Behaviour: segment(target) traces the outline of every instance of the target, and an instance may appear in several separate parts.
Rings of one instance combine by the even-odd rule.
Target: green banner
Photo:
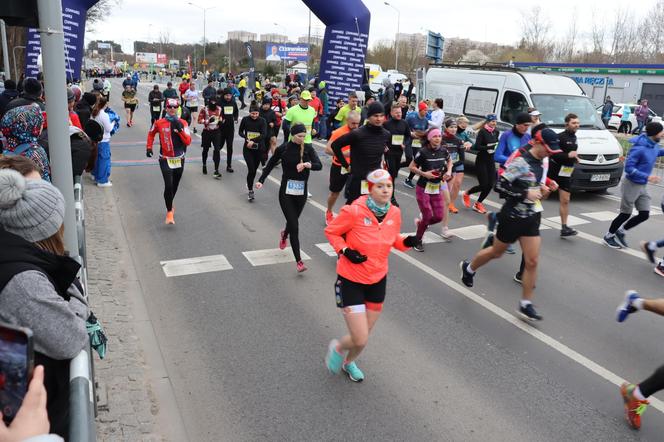
[[[664,75],[664,69],[631,69],[609,68],[585,68],[579,67],[575,68],[567,67],[532,66],[531,66],[523,68],[526,69],[540,71],[569,73],[592,74],[603,74],[605,75],[609,74],[618,75]]]

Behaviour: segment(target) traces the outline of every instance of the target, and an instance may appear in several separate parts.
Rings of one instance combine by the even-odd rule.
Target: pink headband
[[[430,130],[427,135],[427,139],[430,141],[434,136],[442,136],[440,129],[435,128],[435,129]]]

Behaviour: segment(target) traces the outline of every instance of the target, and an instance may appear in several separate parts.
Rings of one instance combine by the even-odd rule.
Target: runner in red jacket
[[[155,121],[148,133],[146,152],[147,157],[153,157],[152,148],[156,134],[159,134],[160,148],[159,163],[165,185],[164,196],[167,212],[165,224],[174,224],[174,213],[173,200],[177,191],[179,183],[183,173],[185,159],[186,147],[191,144],[192,139],[186,121],[176,116],[179,105],[178,99],[168,98],[166,102],[166,116]]]
[[[387,170],[379,169],[368,174],[369,195],[360,197],[351,204],[343,206],[338,216],[325,228],[325,233],[330,243],[339,256],[337,267],[338,276],[335,285],[335,291],[337,306],[342,309],[349,333],[339,340],[332,340],[329,345],[326,363],[328,370],[334,374],[338,374],[342,368],[352,381],[359,382],[364,379],[364,375],[354,362],[367,343],[369,334],[381,314],[382,306],[386,292],[386,277],[388,270],[388,259],[391,249],[406,250],[418,243],[415,235],[404,238],[400,235],[401,213],[399,208],[390,204],[393,188],[392,178]]]

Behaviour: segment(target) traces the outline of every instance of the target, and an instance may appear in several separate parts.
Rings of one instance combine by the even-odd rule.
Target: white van
[[[497,114],[500,131],[510,130],[519,112],[525,112],[530,107],[535,107],[542,113],[541,120],[556,131],[564,130],[564,119],[567,114],[573,113],[579,116],[581,126],[577,134],[579,163],[575,168],[572,177],[572,190],[602,190],[618,185],[623,172],[622,149],[615,137],[605,128],[591,101],[571,78],[543,73],[523,72],[510,68],[465,66],[433,67],[426,72],[425,96],[431,99],[440,98],[444,99],[444,110],[448,116],[466,115],[472,122],[480,121],[489,113]]]

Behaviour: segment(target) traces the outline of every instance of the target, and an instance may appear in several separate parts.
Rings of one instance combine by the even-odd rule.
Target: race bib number
[[[368,194],[369,192],[368,180],[362,180],[361,183],[361,194],[364,195]]]
[[[153,106],[152,109],[153,112],[159,112],[161,111],[161,107],[159,106]]]
[[[412,142],[412,147],[420,148],[422,147],[421,140],[419,139],[414,139]]]
[[[257,138],[260,137],[261,134],[257,132],[247,132],[247,138],[248,140],[252,140]]]
[[[169,168],[172,169],[178,169],[182,167],[182,163],[181,158],[167,158],[167,163]]]
[[[451,152],[450,158],[453,163],[457,163],[459,160],[459,156],[458,152]]]
[[[488,149],[487,152],[488,154],[492,154],[496,151],[493,149]]]
[[[305,185],[305,181],[289,180],[288,179],[285,194],[290,195],[299,196],[304,195]]]
[[[561,177],[571,177],[572,174],[574,170],[574,166],[562,166],[560,169],[559,174],[557,174]]]
[[[392,145],[397,145],[401,146],[403,144],[404,140],[404,135],[392,135]]]
[[[343,167],[341,167],[341,171],[340,174],[342,175],[346,175],[350,172],[349,171],[347,168]]]
[[[225,115],[232,115],[233,113],[233,106],[224,106],[223,110]]]
[[[440,194],[440,190],[441,186],[440,183],[435,183],[427,182],[426,186],[425,187],[425,193],[435,195]]]
[[[308,136],[311,135],[312,131],[312,126],[310,125],[305,125],[306,133]]]
[[[543,207],[541,202],[540,200],[536,200],[533,207],[533,211],[536,213],[538,213],[543,211]]]

